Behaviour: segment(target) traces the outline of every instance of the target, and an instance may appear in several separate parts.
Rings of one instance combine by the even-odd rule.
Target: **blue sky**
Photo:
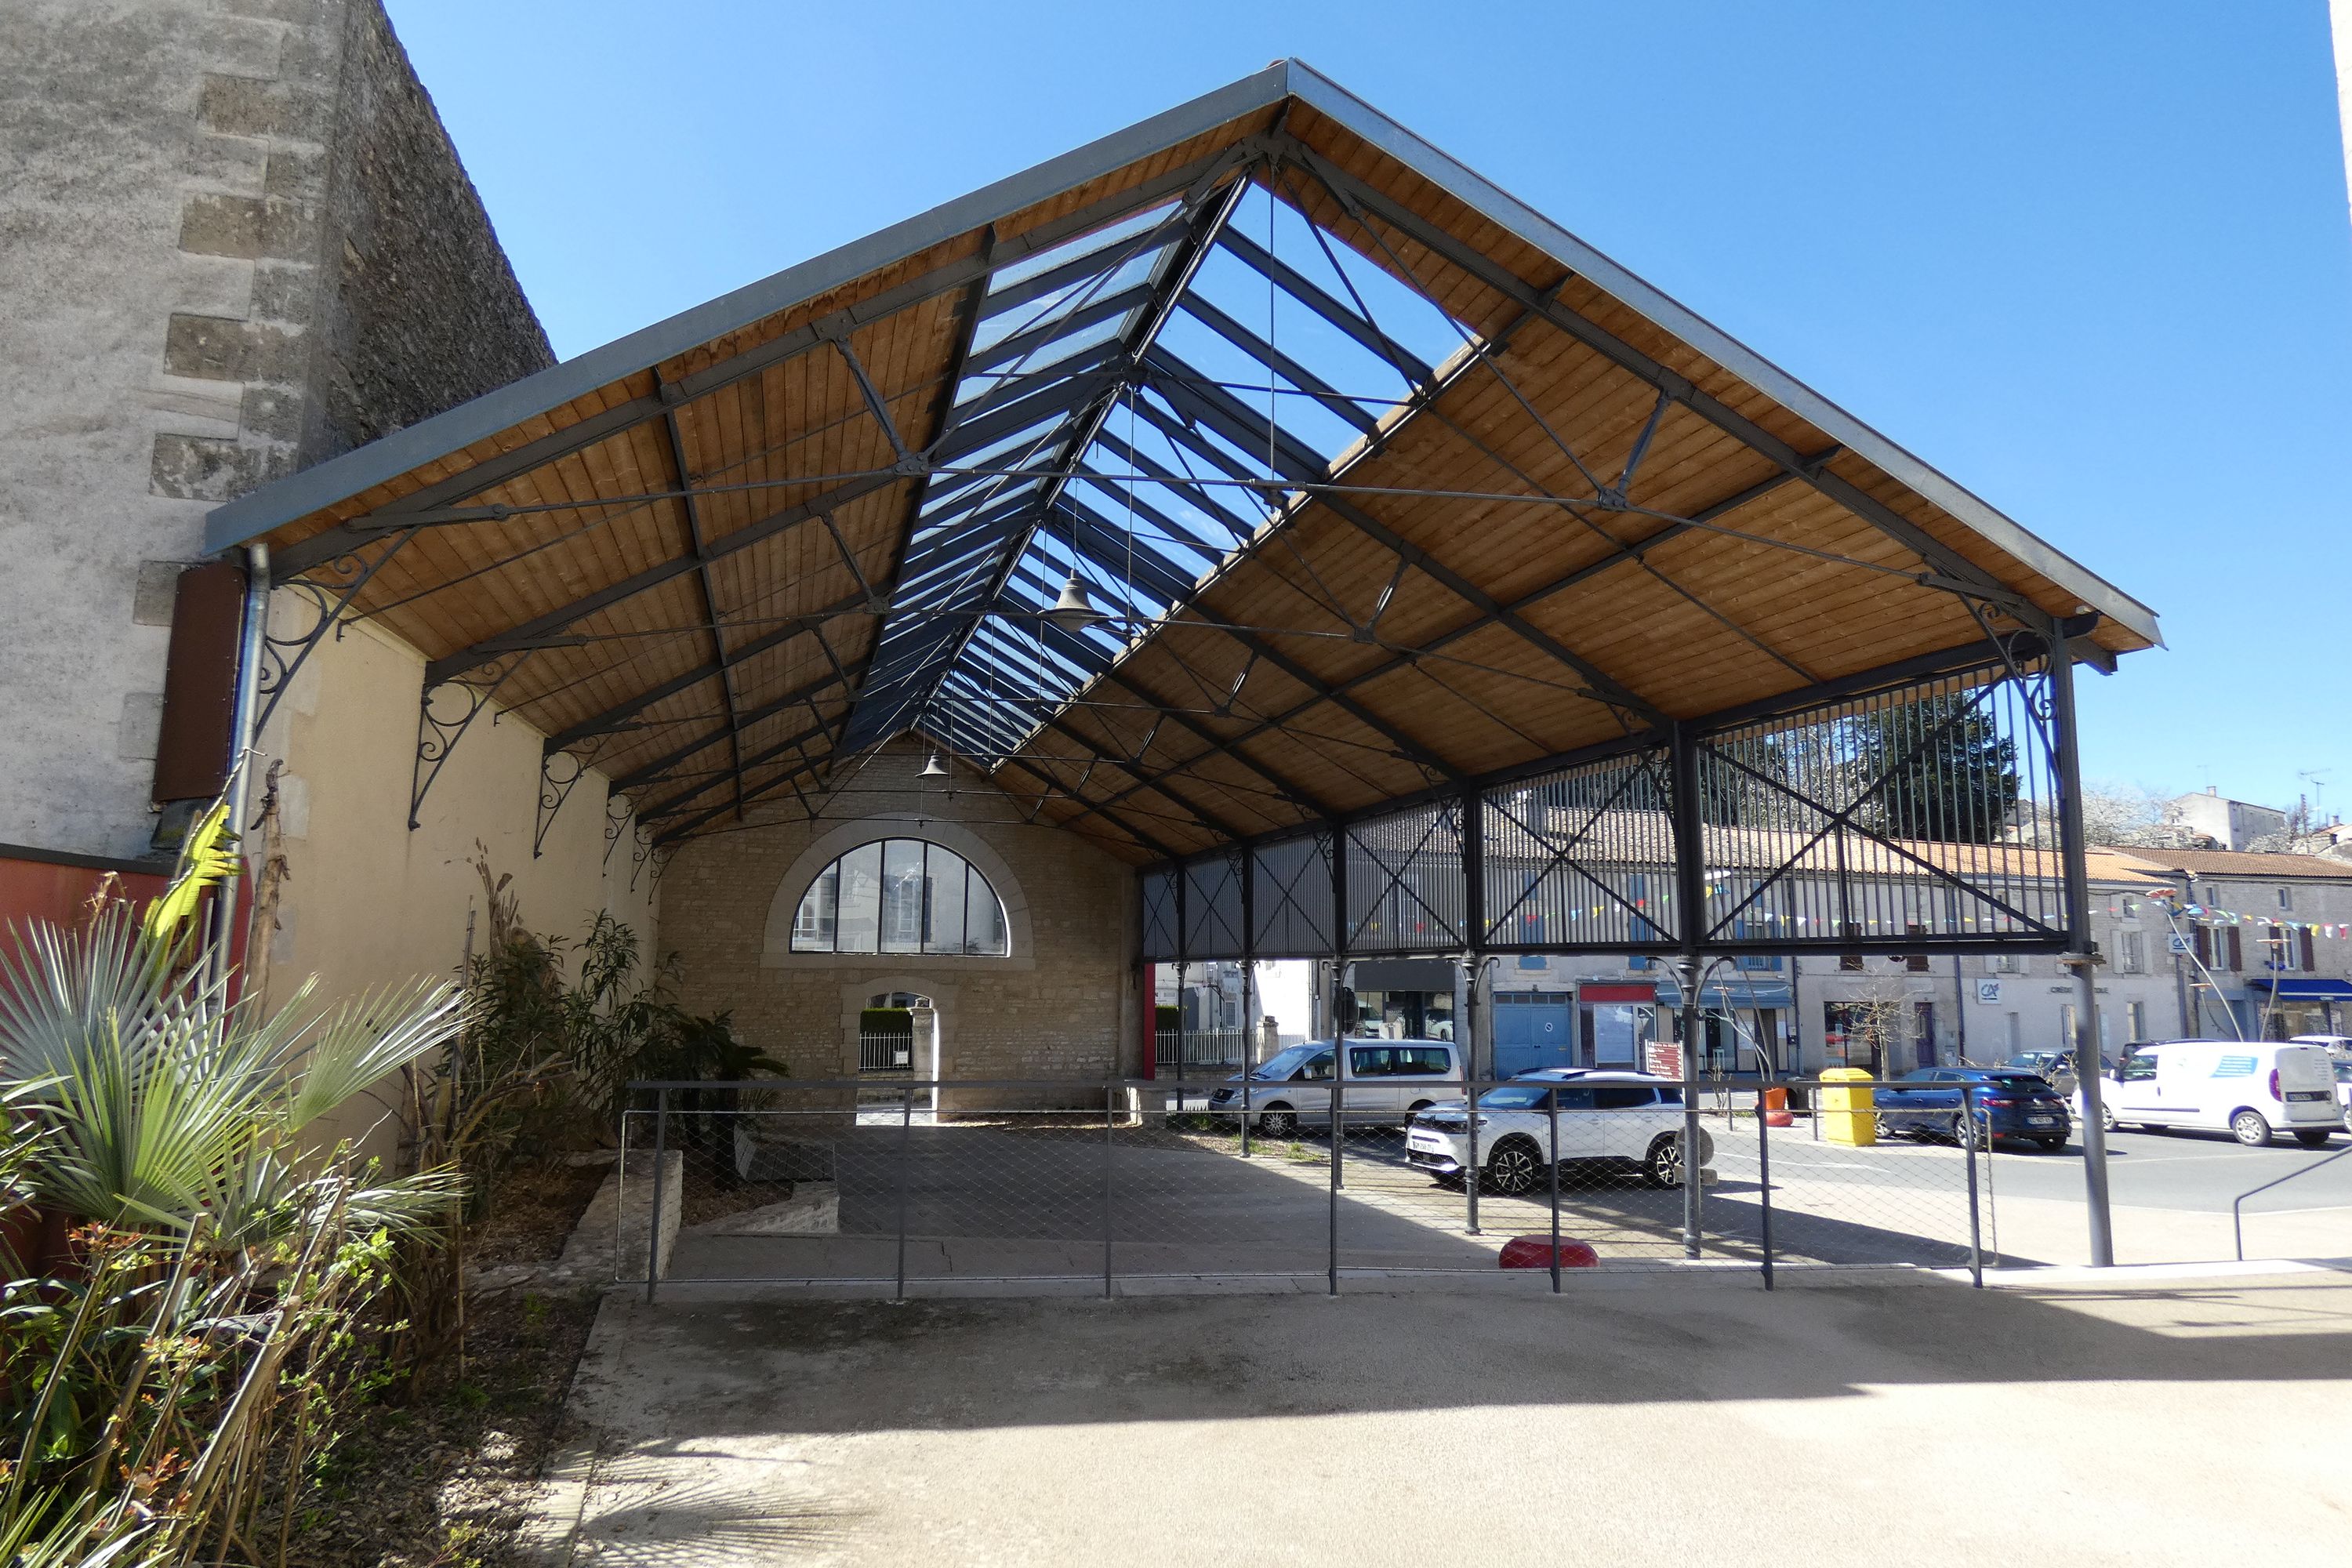
[[[2169,646],[2083,683],[2085,774],[2169,792],[2202,787],[2283,805],[2325,769],[2325,806],[2352,816],[2352,261],[2324,1],[1896,4],[1870,0],[1655,0],[1454,8],[1379,3],[1032,5],[517,3],[393,0],[388,5],[560,354],[571,355],[1287,57],[1304,58],[1828,395],[2160,613]]]

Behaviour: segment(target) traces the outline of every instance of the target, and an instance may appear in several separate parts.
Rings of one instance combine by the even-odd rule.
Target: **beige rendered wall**
[[[1077,833],[1024,822],[1021,807],[982,779],[959,770],[953,797],[940,781],[917,778],[925,752],[904,740],[844,770],[820,819],[724,830],[686,843],[663,878],[663,942],[682,959],[686,1004],[698,1011],[732,1010],[740,1037],[785,1060],[800,1079],[856,1077],[856,1012],[874,994],[905,990],[931,997],[939,1010],[942,1074],[949,1077],[1065,1079],[1088,1083],[1139,1070],[1133,871]],[[886,837],[928,837],[960,852],[986,873],[1007,907],[1012,952],[1006,957],[796,954],[789,951],[790,922],[807,882],[834,858],[856,844]]]
[[[416,831],[406,827],[423,657],[402,641],[361,623],[319,644],[260,737],[264,761],[279,758],[279,823],[286,871],[269,948],[269,996],[279,1000],[314,972],[330,997],[422,974],[456,975],[463,956],[468,914],[484,902],[475,860],[485,854],[494,871],[512,874],[522,919],[532,931],[576,941],[601,909],[632,926],[649,954],[656,936],[657,896],[651,867],[635,867],[625,834],[605,859],[605,780],[592,772],[572,790],[536,859],[531,854],[542,734],[513,716],[484,711],[467,732],[429,791]],[[310,608],[284,593],[273,609],[282,632],[308,626]]]

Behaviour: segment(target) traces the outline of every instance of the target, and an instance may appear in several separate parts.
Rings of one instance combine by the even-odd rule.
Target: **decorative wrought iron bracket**
[[[608,868],[614,848],[631,822],[635,812],[635,806],[627,795],[608,791],[604,805],[604,862]]]
[[[570,794],[590,769],[588,761],[565,750],[543,750],[541,757],[532,855],[535,859],[542,855],[545,837]]]
[[[280,636],[273,631],[265,633],[262,644],[263,660],[257,689],[263,701],[255,724],[255,734],[264,732],[277,707],[313,650],[331,632],[339,640],[347,611],[375,574],[420,531],[413,527],[400,532],[370,560],[362,561],[355,551],[338,555],[276,585],[295,592],[313,612],[310,624],[298,636]]]
[[[532,658],[533,648],[499,656],[461,676],[423,686],[420,696],[418,737],[412,773],[412,792],[408,826],[412,832],[419,826],[422,802],[463,735],[500,688]]]

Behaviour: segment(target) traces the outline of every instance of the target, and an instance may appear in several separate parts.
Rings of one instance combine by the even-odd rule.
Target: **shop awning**
[[[2293,1000],[2352,1002],[2352,983],[2342,979],[2320,977],[2275,978],[2264,976],[2249,978],[2244,982],[2249,990],[2271,991],[2280,1000]]]
[[[1784,979],[1749,981],[1736,979],[1706,981],[1699,988],[1703,1005],[1716,1009],[1789,1008],[1794,1005],[1790,987]],[[1657,1003],[1666,1007],[1680,1007],[1683,996],[1678,983],[1662,980],[1655,987]]]

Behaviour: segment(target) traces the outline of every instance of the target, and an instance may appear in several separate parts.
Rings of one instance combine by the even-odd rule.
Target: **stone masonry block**
[[[262,79],[206,73],[199,97],[199,122],[206,129],[222,134],[259,138],[277,134],[285,117],[286,91],[277,83]]]
[[[169,374],[194,378],[248,382],[293,380],[301,368],[294,339],[298,335],[281,328],[228,318],[174,313],[167,328],[164,367]]]
[[[150,762],[156,757],[163,707],[163,693],[126,693],[118,722],[116,752],[120,761]]]
[[[173,620],[178,578],[184,566],[182,562],[149,560],[141,563],[135,586],[132,614],[132,624],[152,626],[169,626]]]
[[[205,193],[190,198],[184,206],[178,247],[182,251],[195,254],[251,258],[260,254],[263,222],[263,203],[255,197]]]
[[[248,323],[236,319],[175,313],[169,321],[165,347],[165,368],[170,374],[194,378],[236,381],[249,380]]]
[[[227,500],[251,488],[258,468],[258,458],[232,439],[164,434],[155,437],[151,460],[151,490],[157,495],[218,502]]]
[[[315,206],[307,200],[273,196],[265,198],[260,224],[258,254],[271,258],[310,260],[319,244],[319,226]]]
[[[247,385],[242,396],[240,425],[247,435],[278,442],[299,443],[305,432],[309,403],[306,395],[285,385]]]

